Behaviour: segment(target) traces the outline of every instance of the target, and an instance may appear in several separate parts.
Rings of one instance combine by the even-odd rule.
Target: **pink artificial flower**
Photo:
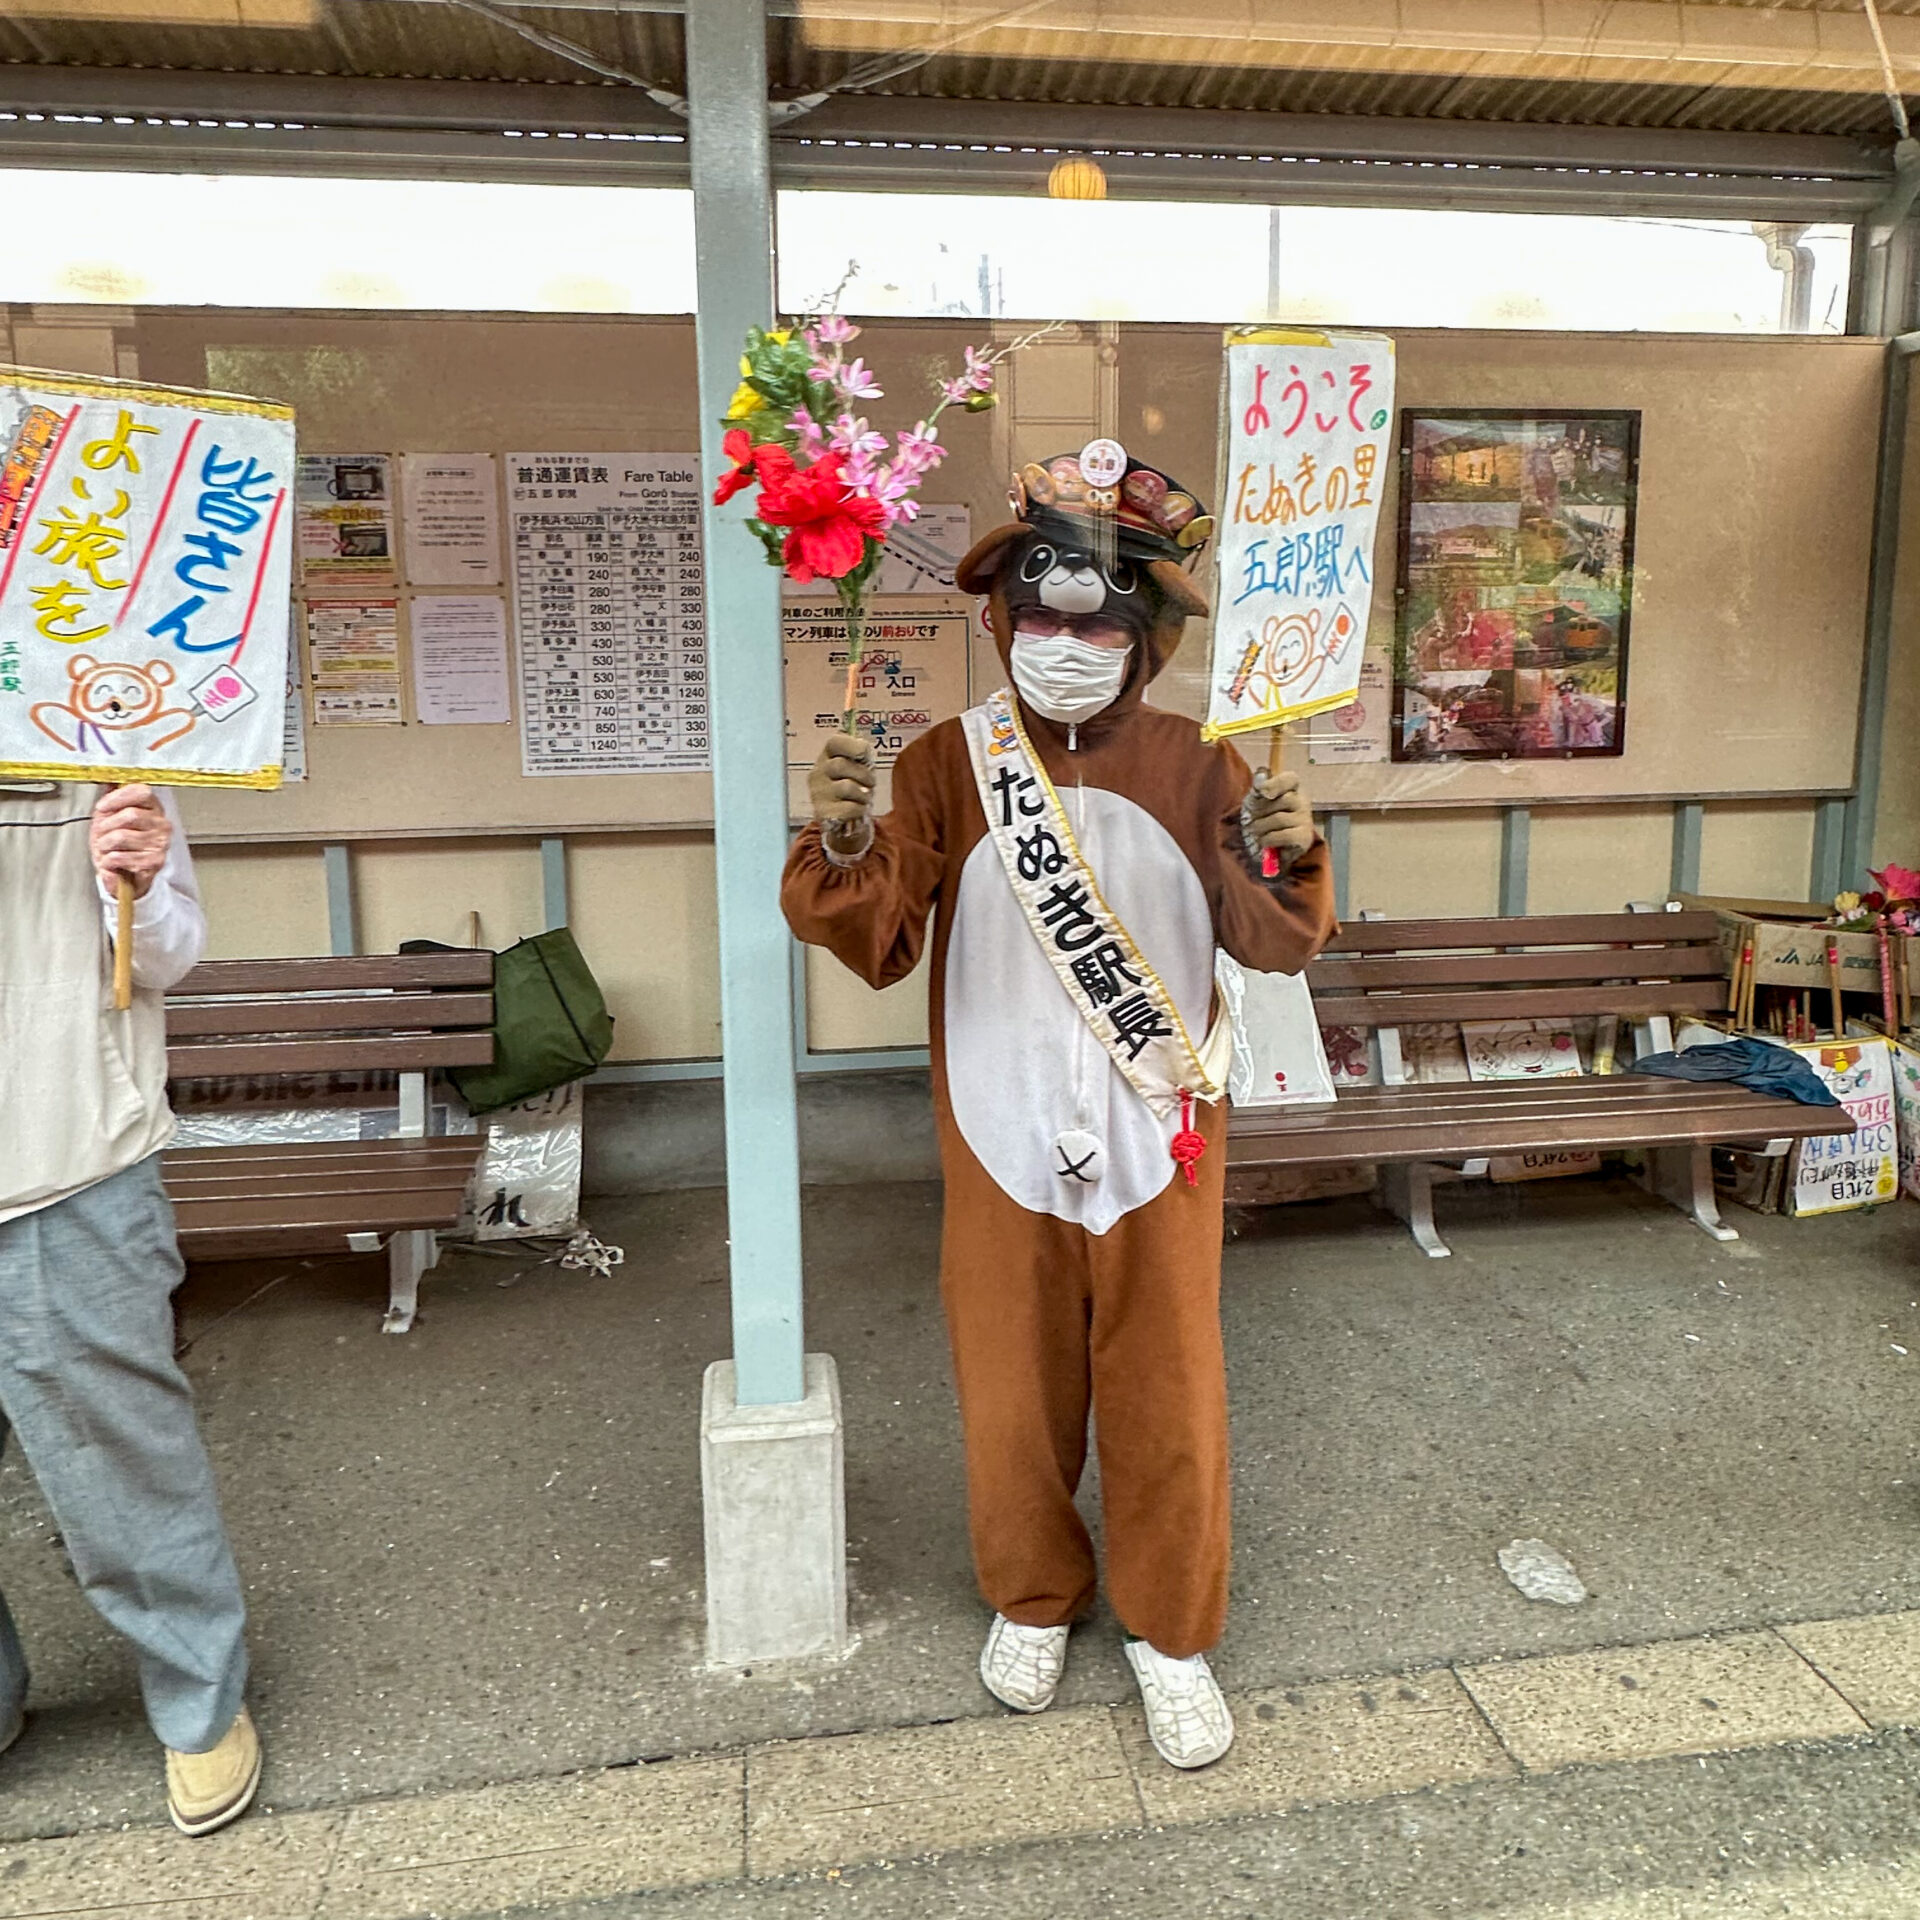
[[[808,409],[803,407],[795,409],[790,417],[790,426],[799,438],[801,453],[809,460],[817,459],[827,444],[826,435],[818,423],[814,421]]]
[[[991,391],[994,385],[995,371],[992,356],[969,346],[965,348],[965,370],[961,378],[962,384],[970,390],[983,393]]]
[[[967,379],[963,376],[944,380],[939,383],[944,400],[949,404],[964,405],[974,390]]]
[[[878,455],[886,450],[887,443],[884,435],[870,431],[866,419],[842,412],[835,420],[829,438],[829,444],[833,449],[846,455],[851,461]]]
[[[858,337],[860,330],[843,316],[836,314],[828,314],[820,318],[808,334],[809,344],[843,345]]]
[[[903,470],[917,474],[929,472],[946,457],[947,449],[937,441],[937,429],[923,420],[910,429],[897,432],[898,452],[896,462]]]
[[[847,400],[881,398],[883,392],[874,375],[866,366],[863,359],[856,359],[849,363],[832,368],[829,378]]]

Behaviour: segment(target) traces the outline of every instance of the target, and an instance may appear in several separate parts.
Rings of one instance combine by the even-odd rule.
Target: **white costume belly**
[[[947,954],[944,1013],[948,1091],[955,1122],[973,1155],[1008,1196],[1025,1208],[1076,1222],[1097,1235],[1163,1191],[1177,1170],[1168,1148],[1180,1120],[1159,1121],[1115,1067],[1053,972],[1020,909],[990,836],[975,845],[963,868]],[[1211,918],[1200,879],[1173,837],[1137,803],[1103,788],[1061,788],[1061,798],[1102,894],[1159,975],[1191,1035],[1204,1033],[1211,1004],[1215,947]],[[1055,1138],[1071,1128],[1092,1134],[1104,1148],[1104,1174],[1092,1184],[1063,1169]]]

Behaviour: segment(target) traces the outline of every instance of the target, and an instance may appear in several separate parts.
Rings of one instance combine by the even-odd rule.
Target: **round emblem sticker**
[[[1085,445],[1078,456],[1082,476],[1091,486],[1112,487],[1121,480],[1126,470],[1128,456],[1123,446],[1116,440],[1109,438],[1096,438]]]

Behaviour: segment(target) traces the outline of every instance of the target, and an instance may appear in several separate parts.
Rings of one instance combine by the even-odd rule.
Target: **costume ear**
[[[85,653],[70,657],[69,666],[70,677],[77,683],[82,681],[92,674],[95,669],[95,663]]]
[[[156,660],[147,670],[148,676],[157,688],[163,688],[172,684],[176,676],[171,664],[164,660]]]
[[[1168,609],[1183,617],[1203,617],[1210,611],[1207,595],[1194,576],[1176,562],[1169,560],[1155,560],[1148,563],[1147,572],[1159,590]]]
[[[971,594],[985,594],[991,592],[998,577],[1006,549],[1016,541],[1027,537],[1032,531],[1024,522],[1010,522],[990,531],[977,542],[956,567],[956,584],[961,591]]]

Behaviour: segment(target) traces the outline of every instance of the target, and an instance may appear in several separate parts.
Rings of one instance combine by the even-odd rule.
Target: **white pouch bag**
[[[1242,967],[1223,951],[1216,954],[1216,984],[1232,1024],[1233,1054],[1228,1080],[1229,1097],[1236,1107],[1332,1105],[1336,1094],[1305,975],[1250,971]]]

